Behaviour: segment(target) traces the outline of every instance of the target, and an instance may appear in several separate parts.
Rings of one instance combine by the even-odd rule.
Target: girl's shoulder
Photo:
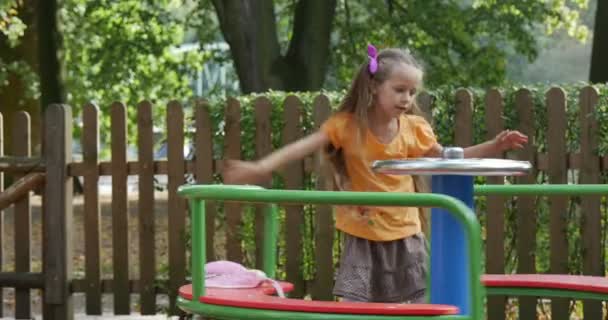
[[[421,141],[428,141],[423,144],[429,145],[433,145],[436,141],[435,135],[432,127],[428,121],[423,116],[413,115],[404,115],[402,118],[407,124],[403,126],[403,130],[402,133],[407,135],[417,137],[419,145]]]
[[[349,121],[353,119],[354,118],[354,114],[344,111],[340,111],[333,113],[330,117],[331,120],[332,118],[341,120],[345,121]]]
[[[404,114],[400,117],[405,121],[412,127],[425,126],[430,126],[429,122],[423,117],[418,115],[408,114]]]
[[[354,115],[352,113],[341,111],[340,111],[333,114],[327,119],[326,123],[330,123],[335,126],[344,126],[351,123],[354,119]]]

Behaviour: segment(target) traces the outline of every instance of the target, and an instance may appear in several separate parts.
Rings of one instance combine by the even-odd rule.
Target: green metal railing
[[[497,195],[508,196],[524,195],[537,196],[564,195],[572,196],[593,195],[608,195],[608,185],[604,184],[520,184],[514,184],[510,185],[474,185],[474,195],[479,196]]]
[[[188,185],[179,188],[178,193],[188,199],[191,207],[192,241],[192,277],[193,295],[192,300],[178,298],[178,305],[186,311],[219,318],[234,319],[332,319],[340,320],[359,319],[393,320],[401,318],[410,320],[435,318],[446,319],[483,319],[483,307],[484,289],[479,281],[481,273],[481,245],[480,226],[473,211],[462,202],[454,198],[443,195],[418,193],[405,194],[400,193],[366,192],[283,190],[270,190],[252,186],[208,185]],[[207,200],[271,204],[265,218],[265,235],[263,245],[263,269],[271,277],[275,276],[277,220],[276,204],[315,204],[338,205],[383,206],[407,206],[438,207],[450,211],[461,222],[467,236],[470,266],[471,296],[471,314],[435,317],[407,317],[309,313],[251,309],[210,305],[199,302],[199,298],[205,294],[204,266],[206,262],[205,247],[205,204]]]

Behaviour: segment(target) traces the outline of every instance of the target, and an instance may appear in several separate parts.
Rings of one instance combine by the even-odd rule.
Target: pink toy
[[[275,288],[278,296],[284,298],[284,292],[278,283],[274,280],[267,277],[265,273],[259,270],[252,269],[248,269],[241,265],[230,261],[216,261],[205,264],[205,287],[226,288],[253,288],[259,286],[262,282],[267,281]]]

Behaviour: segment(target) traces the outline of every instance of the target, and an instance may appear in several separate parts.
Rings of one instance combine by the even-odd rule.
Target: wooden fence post
[[[517,205],[517,248],[518,258],[517,273],[536,273],[535,260],[536,238],[537,225],[537,212],[535,204],[536,197],[532,196],[518,196]],[[532,184],[536,183],[537,170],[536,153],[536,146],[532,144],[535,134],[535,119],[534,106],[531,92],[526,89],[520,89],[516,94],[515,98],[518,117],[518,130],[529,137],[529,143],[517,153],[520,160],[526,160],[532,163],[533,171],[528,175],[517,177],[517,183],[524,184]],[[519,319],[537,319],[537,297],[519,297]]]
[[[272,133],[271,114],[273,106],[270,100],[265,97],[258,97],[254,103],[255,127],[255,156],[257,160],[267,155],[272,152]],[[254,207],[256,208],[255,217],[255,242],[262,245],[265,234],[264,225],[264,211],[269,209],[267,204],[258,204]],[[255,263],[256,268],[262,270],[263,268],[263,249],[261,245],[258,245],[255,254]],[[260,183],[260,186],[267,188],[271,187],[272,183],[271,179],[269,179]]]
[[[500,274],[504,273],[505,263],[504,243],[505,239],[505,197],[493,196],[487,196],[487,220],[486,258],[487,256],[486,269],[486,273],[496,273]],[[485,100],[486,104],[485,120],[487,131],[487,139],[491,139],[504,129],[504,124],[502,118],[504,106],[501,94],[497,89],[487,91]],[[506,297],[502,296],[496,297],[489,297],[487,305],[488,311],[488,318],[495,320],[505,319],[505,307]],[[504,184],[504,178],[502,177],[487,177],[486,184]]]
[[[329,301],[333,300],[332,285],[334,278],[334,270],[333,253],[335,229],[331,206],[327,205],[317,205],[315,208],[314,229],[315,247],[315,263],[317,267],[313,285],[311,289],[311,295],[314,300],[324,300]],[[331,108],[329,100],[325,95],[320,95],[315,98],[313,114],[315,128],[319,129],[326,119],[330,117],[331,112]],[[329,190],[333,189],[332,179],[326,175],[322,166],[322,153],[317,151],[314,168],[314,173],[316,176],[316,186],[317,190]]]
[[[127,181],[128,177],[127,156],[127,124],[126,109],[125,105],[119,102],[114,102],[111,107],[111,123],[112,127],[111,132],[112,198],[111,211],[112,209],[112,244],[124,244],[122,245],[112,245],[113,271],[113,278],[112,291],[114,298],[114,314],[130,314],[129,257],[129,238],[128,213],[128,194]]]
[[[580,139],[581,162],[579,174],[580,178],[579,183],[599,184],[601,173],[598,152],[600,134],[598,121],[595,117],[595,112],[599,99],[598,90],[592,87],[586,87],[581,90],[579,98],[580,114],[580,126],[581,130]],[[581,235],[582,239],[583,271],[584,275],[600,276],[604,274],[604,264],[602,260],[602,251],[604,247],[602,243],[602,231],[601,196],[588,196],[582,198],[581,208],[582,212]],[[603,313],[601,301],[586,300],[583,309],[585,319],[602,319]]]
[[[549,162],[548,172],[550,184],[562,184],[567,183],[567,160],[566,133],[567,129],[566,98],[566,94],[562,88],[552,88],[546,94],[546,104],[548,121],[547,140],[547,150]],[[565,216],[568,206],[569,200],[569,196],[554,196],[549,197],[550,205],[550,273],[557,274],[568,274],[568,236],[567,231],[568,223]],[[557,320],[565,320],[570,318],[569,299],[565,298],[555,298],[551,300],[551,309],[552,319]]]
[[[141,314],[144,315],[156,314],[156,300],[155,285],[154,281],[156,276],[155,226],[154,195],[154,152],[152,104],[148,101],[144,101],[139,104],[137,109],[138,149],[138,161],[140,165],[140,170],[138,178],[139,198],[138,208],[139,228],[139,248],[140,292]]]
[[[14,228],[15,272],[30,272],[31,260],[31,248],[30,244],[31,234],[31,218],[30,193],[29,190],[26,194],[14,203]],[[28,113],[24,111],[19,111],[14,118],[13,148],[16,156],[20,156],[27,157],[31,156],[30,140],[31,138],[30,117]],[[31,300],[30,289],[26,288],[15,288],[15,316],[19,319],[31,318]],[[14,181],[17,181],[25,175],[22,173],[14,174]]]
[[[285,224],[287,227],[285,232],[286,242],[286,271],[287,281],[293,283],[295,287],[290,296],[301,298],[306,294],[306,284],[304,280],[301,267],[303,259],[302,231],[305,222],[304,217],[304,206],[288,204],[290,205],[284,205],[286,211]],[[295,96],[290,95],[285,98],[283,116],[285,123],[283,130],[283,145],[286,145],[299,139],[303,136],[301,120],[303,109],[301,101]],[[297,190],[303,188],[304,180],[304,168],[303,161],[296,161],[286,165],[282,171],[285,183],[285,189]]]
[[[99,161],[98,157],[99,149],[99,110],[97,106],[88,102],[84,107],[82,115],[83,119],[82,143],[83,157],[83,163],[85,167],[85,171],[83,175],[84,216],[85,226],[85,272],[87,285],[85,290],[86,294],[86,313],[90,315],[102,315],[102,309],[101,264],[100,222],[99,186],[99,169],[98,165]]]
[[[168,183],[168,202],[169,254],[169,260],[170,264],[169,273],[169,280],[170,314],[178,314],[181,312],[175,304],[179,287],[185,283],[186,279],[185,273],[186,267],[185,244],[186,203],[185,199],[177,195],[177,188],[185,183],[185,179],[184,175],[185,171],[183,149],[184,151],[184,116],[183,109],[180,103],[176,101],[172,101],[168,103],[167,114],[167,139]]]
[[[196,127],[195,136],[195,169],[196,183],[201,184],[210,184],[214,181],[213,146],[213,142],[212,125],[207,102],[199,99],[196,104],[195,115],[195,123]],[[216,205],[213,201],[205,201],[206,231],[206,250],[208,262],[216,260],[214,244],[215,229]]]
[[[227,105],[225,111],[225,126],[224,149],[224,159],[241,159],[241,109],[240,102],[234,98],[228,98]],[[242,224],[242,204],[229,202],[224,204],[224,208],[226,225],[226,254],[227,260],[233,261],[239,263],[243,263],[243,254],[240,240],[241,240],[240,232]]]
[[[474,140],[473,111],[473,97],[471,92],[466,89],[459,89],[455,94],[456,99],[455,118],[454,124],[455,128],[454,136],[455,145],[463,148],[473,145]]]
[[[43,315],[45,319],[73,320],[73,303],[69,285],[72,279],[72,183],[72,179],[68,174],[68,165],[72,160],[72,115],[70,107],[66,105],[52,104],[47,108],[45,116],[45,134],[46,142],[44,152],[47,182],[45,186],[45,198],[43,216],[43,242],[44,297]]]

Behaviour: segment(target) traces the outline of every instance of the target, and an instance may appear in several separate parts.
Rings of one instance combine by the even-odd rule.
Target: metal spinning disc
[[[387,174],[402,175],[456,175],[479,176],[517,176],[529,174],[533,166],[527,161],[521,161],[505,159],[455,158],[457,159],[437,158],[417,158],[415,159],[391,160],[381,160],[372,162],[372,168],[375,172]]]

